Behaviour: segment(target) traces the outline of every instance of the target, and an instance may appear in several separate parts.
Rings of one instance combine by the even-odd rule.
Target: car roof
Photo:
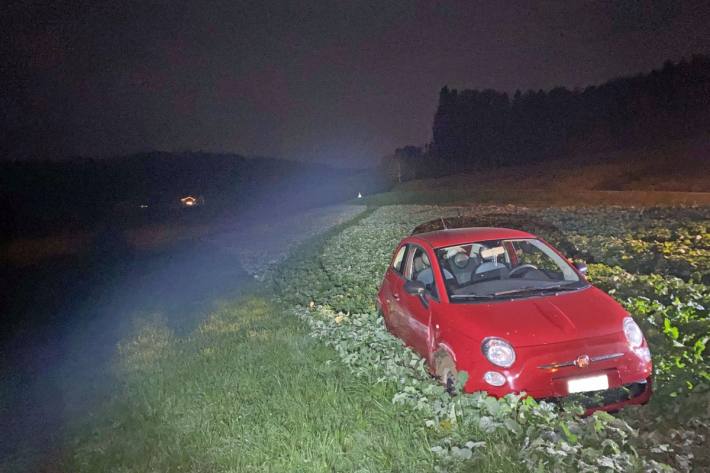
[[[523,231],[513,229],[493,227],[470,227],[463,228],[440,230],[411,235],[408,239],[409,241],[420,240],[427,243],[434,248],[438,248],[465,244],[479,241],[505,239],[532,238],[537,238],[533,235]]]

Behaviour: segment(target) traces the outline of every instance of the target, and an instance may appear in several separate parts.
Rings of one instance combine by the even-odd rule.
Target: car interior
[[[437,250],[437,256],[446,276],[446,288],[449,293],[472,293],[485,290],[503,290],[520,286],[521,279],[544,284],[564,280],[564,276],[549,258],[531,244],[524,241],[489,241],[445,248]],[[465,289],[476,285],[475,289]]]
[[[422,282],[430,293],[436,291],[435,287],[433,271],[431,267],[431,263],[426,252],[420,248],[416,248],[414,254],[413,253],[412,266],[411,279]]]
[[[581,281],[571,268],[560,269],[568,265],[562,261],[555,263],[540,247],[543,243],[531,240],[492,240],[442,248],[435,250],[444,278],[446,291],[453,297],[483,296],[502,291],[513,291],[517,289],[532,287],[544,288],[552,283],[568,281],[573,283]],[[403,247],[394,258],[393,267],[407,279],[422,282],[432,297],[438,297],[433,268],[429,257],[424,249],[412,244],[407,252]],[[399,270],[403,264],[403,271]]]

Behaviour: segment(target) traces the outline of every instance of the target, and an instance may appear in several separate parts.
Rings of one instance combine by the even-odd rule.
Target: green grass
[[[390,406],[397,387],[389,383],[374,384],[363,378],[355,378],[336,358],[334,351],[311,337],[300,321],[263,297],[252,297],[237,302],[210,316],[193,335],[183,339],[175,337],[159,319],[145,321],[137,327],[134,338],[121,345],[116,363],[117,376],[122,382],[112,403],[75,428],[73,444],[64,460],[64,471],[329,471],[430,471],[434,460],[423,421],[410,413],[404,414]]]
[[[675,267],[667,267],[667,274],[643,274],[647,269],[634,264],[638,258],[614,259],[633,252],[627,247],[608,246],[609,235],[631,234],[646,238],[647,229],[661,228],[672,233],[648,237],[652,242],[666,237],[677,248],[706,249],[707,211],[688,216],[676,208],[642,215],[632,209],[514,209],[532,219],[552,220],[568,236],[605,234],[604,245],[587,247],[600,263],[590,267],[596,282],[627,304],[636,304],[634,313],[652,336],[657,367],[667,360],[668,368],[660,372],[657,395],[651,405],[618,416],[581,419],[564,412],[508,399],[499,401],[480,395],[450,397],[426,375],[421,359],[386,332],[374,310],[374,295],[394,244],[421,221],[462,213],[498,215],[512,211],[510,207],[484,206],[463,209],[411,206],[389,206],[366,212],[294,251],[294,256],[273,276],[275,285],[258,290],[210,315],[192,334],[178,338],[159,317],[143,320],[120,346],[113,366],[118,384],[111,402],[74,425],[62,457],[62,471],[434,471],[438,466],[448,471],[576,471],[586,464],[594,471],[635,471],[655,459],[679,467],[692,456],[698,472],[709,464],[700,444],[710,425],[702,407],[708,393],[677,391],[676,386],[696,381],[708,364],[704,343],[695,359],[682,358],[704,333],[695,326],[707,322],[707,310],[673,303],[675,297],[706,305],[707,285],[671,277]],[[699,270],[706,270],[707,260],[687,251],[682,259],[696,262]],[[660,301],[658,307],[637,308],[642,295]],[[671,337],[662,329],[665,319],[680,329],[680,336]],[[292,309],[313,302],[316,306],[296,317]],[[697,225],[688,230],[686,218],[693,217]],[[702,237],[685,242],[687,231]],[[637,432],[626,429],[628,420]]]
[[[374,194],[364,198],[364,203],[370,206],[397,205],[401,204],[418,205],[447,205],[472,203],[494,203],[517,204],[526,206],[565,205],[630,205],[649,206],[710,205],[710,193],[663,191],[646,191],[638,190],[618,191],[567,189],[562,192],[555,189],[527,189],[523,190],[512,187],[506,190],[505,188],[483,189],[474,183],[460,187],[456,182],[450,187],[442,189],[428,185],[428,179],[411,184],[407,183],[397,187],[389,192]]]
[[[113,367],[118,385],[109,403],[72,424],[60,462],[62,471],[82,472],[107,471],[179,471],[202,472],[222,471],[393,472],[433,471],[442,458],[433,450],[452,430],[446,421],[437,430],[426,426],[427,414],[401,408],[392,401],[402,389],[400,382],[378,376],[355,376],[351,366],[342,362],[335,349],[312,334],[308,324],[294,315],[291,305],[284,304],[283,292],[290,288],[265,286],[211,314],[193,333],[179,338],[159,316],[137,321],[134,333],[120,344]],[[515,458],[511,443],[502,442],[500,448],[487,450],[477,462],[477,471],[525,471]],[[297,266],[346,229],[357,225],[372,212],[367,212],[298,248],[287,264]],[[405,349],[396,341],[392,353]]]

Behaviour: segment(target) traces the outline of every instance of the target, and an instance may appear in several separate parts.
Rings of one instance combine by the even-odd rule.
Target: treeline
[[[639,145],[655,144],[705,133],[710,129],[710,57],[697,55],[689,61],[666,62],[662,68],[645,74],[611,80],[601,85],[572,90],[560,86],[548,91],[518,91],[511,97],[506,93],[493,90],[458,90],[445,87],[440,90],[438,107],[434,119],[432,141],[425,148],[407,147],[397,150],[389,167],[401,167],[403,161],[426,176],[430,164],[436,162],[440,173],[470,170],[482,165],[502,165],[534,162],[573,154],[610,150]]]

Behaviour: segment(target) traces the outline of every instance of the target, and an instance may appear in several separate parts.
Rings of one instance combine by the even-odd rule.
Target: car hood
[[[554,295],[485,303],[457,303],[449,305],[453,308],[450,321],[453,329],[476,339],[481,339],[489,336],[502,338],[519,347],[543,345],[601,336],[622,331],[622,319],[628,315],[624,308],[602,291],[591,286],[574,292],[565,292]]]

